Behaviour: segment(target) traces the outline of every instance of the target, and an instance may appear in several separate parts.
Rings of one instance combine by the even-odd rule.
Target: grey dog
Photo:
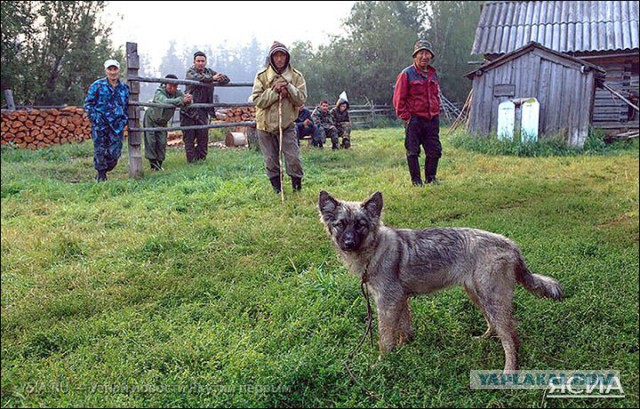
[[[464,228],[428,228],[419,230],[399,229],[385,226],[381,219],[383,204],[382,194],[378,191],[362,203],[337,200],[322,190],[319,195],[320,218],[349,271],[362,279],[374,298],[377,310],[380,354],[389,351],[414,337],[407,297],[433,292],[457,284],[462,285],[472,302],[479,308],[489,326],[482,338],[488,338],[494,331],[500,339],[505,353],[504,372],[517,370],[517,352],[519,345],[513,314],[513,295],[516,282],[534,294],[556,300],[562,299],[562,288],[558,281],[550,277],[531,273],[517,245],[506,237],[478,229]]]

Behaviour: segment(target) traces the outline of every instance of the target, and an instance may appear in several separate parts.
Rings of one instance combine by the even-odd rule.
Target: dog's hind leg
[[[473,303],[482,313],[485,320],[487,324],[487,329],[483,335],[479,336],[475,336],[472,338],[483,339],[488,339],[494,334],[494,330],[490,322],[484,309],[480,303],[479,304],[478,298],[473,289],[466,284],[464,284],[465,291],[470,299]]]
[[[484,312],[487,320],[500,339],[504,350],[505,358],[504,372],[518,370],[517,353],[519,346],[519,340],[515,328],[515,321],[513,317],[513,291],[515,283],[513,276],[503,272],[511,267],[506,263],[497,263],[492,266],[475,272],[472,291],[477,295],[477,301]]]
[[[411,314],[408,303],[408,297],[401,303],[402,309],[400,315],[399,329],[400,331],[399,345],[409,342],[414,338],[414,333],[411,322]]]
[[[515,321],[512,314],[512,304],[513,292],[509,294],[504,293],[481,294],[479,294],[479,301],[484,307],[490,326],[494,328],[496,333],[500,339],[504,350],[505,360],[504,372],[513,371],[518,370],[517,359],[517,353],[519,346],[519,340],[515,328]]]

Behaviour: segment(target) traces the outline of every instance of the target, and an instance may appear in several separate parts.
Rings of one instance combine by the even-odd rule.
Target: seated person
[[[312,112],[303,105],[299,106],[299,114],[295,122],[295,127],[298,141],[305,136],[314,136],[316,132],[317,128],[312,119]]]
[[[339,137],[342,137],[342,142],[341,146],[347,150],[350,146],[350,135],[351,127],[350,118],[348,110],[349,108],[349,104],[347,100],[341,97],[340,96],[335,106],[330,112],[333,118]]]
[[[317,127],[317,131],[314,137],[313,145],[322,148],[326,140],[327,135],[331,138],[333,150],[339,149],[338,141],[338,132],[333,118],[329,111],[328,105],[328,101],[322,100],[320,104],[314,111],[312,115],[313,121]]]

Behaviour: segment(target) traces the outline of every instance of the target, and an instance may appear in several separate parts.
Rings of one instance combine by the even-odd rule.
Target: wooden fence
[[[168,131],[203,129],[244,126],[249,127],[255,127],[255,121],[239,122],[215,123],[206,125],[184,126],[174,126],[167,128],[145,128],[140,126],[140,108],[145,106],[171,108],[173,105],[143,102],[139,101],[140,87],[140,82],[169,83],[183,85],[210,86],[197,81],[162,78],[139,77],[140,59],[137,50],[137,43],[126,42],[127,66],[126,80],[131,92],[129,100],[128,111],[129,118],[128,127],[129,134],[128,141],[129,147],[128,151],[129,159],[129,177],[137,179],[143,176],[141,141],[143,132],[159,130]],[[243,106],[254,106],[250,103],[222,103],[206,104],[194,103],[191,107],[198,108],[234,107]],[[230,83],[223,85],[215,84],[215,86],[234,87],[252,87],[254,83]]]
[[[376,105],[372,102],[369,103],[361,105],[349,105],[349,111],[352,127],[353,128],[366,128],[375,127],[375,126],[379,120],[386,120],[395,118],[393,107],[388,105]]]

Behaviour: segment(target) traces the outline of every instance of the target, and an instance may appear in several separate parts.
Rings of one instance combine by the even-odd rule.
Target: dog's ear
[[[361,206],[372,218],[379,218],[381,214],[383,206],[383,202],[382,193],[378,191],[375,192],[364,202],[363,202]]]
[[[325,191],[321,191],[319,195],[319,199],[318,204],[321,215],[324,221],[330,221],[334,219],[336,211],[340,203],[335,199],[328,193]]]

